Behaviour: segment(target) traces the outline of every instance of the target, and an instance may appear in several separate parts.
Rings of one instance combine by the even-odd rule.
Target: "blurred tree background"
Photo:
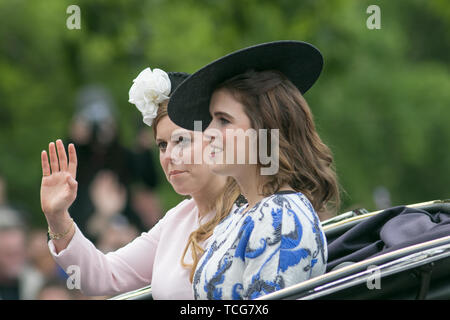
[[[171,71],[193,72],[213,60],[236,49],[263,42],[282,39],[304,40],[313,44],[321,50],[325,59],[324,70],[318,82],[305,96],[313,110],[320,135],[334,152],[337,170],[344,192],[341,212],[357,206],[375,210],[374,191],[381,186],[389,191],[392,205],[400,205],[450,197],[450,3],[446,0],[357,1],[345,0],[145,0],[81,0],[77,1],[49,0],[44,1],[0,0],[0,174],[7,179],[9,200],[31,213],[33,224],[45,224],[40,208],[39,193],[41,175],[40,152],[48,147],[48,142],[68,136],[68,128],[75,109],[75,97],[81,86],[88,84],[102,84],[111,91],[118,109],[122,144],[129,146],[133,144],[141,118],[134,106],[128,103],[128,91],[133,80],[141,70],[149,66]],[[381,8],[381,30],[370,30],[366,27],[367,7],[375,3]],[[69,30],[66,26],[67,6],[77,4],[81,10],[81,30]],[[181,199],[166,182],[158,191],[165,209],[172,207]]]

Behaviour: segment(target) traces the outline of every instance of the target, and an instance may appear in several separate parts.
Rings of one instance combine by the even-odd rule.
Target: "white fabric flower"
[[[129,91],[129,102],[136,105],[137,109],[142,113],[144,123],[151,126],[154,118],[156,117],[159,104],[168,99],[171,89],[171,83],[168,75],[165,71],[156,68],[152,71],[150,68],[146,68],[133,80],[133,84]]]

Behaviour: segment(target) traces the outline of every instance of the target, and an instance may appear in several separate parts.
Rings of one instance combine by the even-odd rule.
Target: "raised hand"
[[[43,175],[41,185],[41,207],[47,219],[52,221],[59,220],[58,217],[62,218],[76,198],[77,192],[76,170],[77,166],[77,158],[75,148],[73,144],[68,145],[68,152],[69,156],[67,160],[66,152],[62,142],[59,138],[56,143],[52,142],[49,145],[49,152],[50,164],[46,151],[42,151],[41,155],[42,171]]]

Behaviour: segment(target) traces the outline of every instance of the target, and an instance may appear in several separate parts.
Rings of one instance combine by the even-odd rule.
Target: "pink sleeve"
[[[76,231],[68,246],[63,250],[57,254],[53,243],[50,239],[48,243],[50,251],[56,262],[59,265],[67,272],[70,266],[76,266],[70,268],[70,274],[73,275],[72,270],[79,270],[79,278],[80,288],[83,294],[94,296],[112,295],[132,290],[138,289],[151,283],[153,268],[153,264],[160,236],[161,228],[164,219],[161,219],[149,232],[143,233],[129,244],[113,252],[105,254],[96,248],[92,242],[85,237],[75,224]]]

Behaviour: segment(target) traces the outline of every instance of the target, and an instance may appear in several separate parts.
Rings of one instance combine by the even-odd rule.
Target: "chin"
[[[176,193],[180,195],[186,196],[191,195],[193,190],[190,189],[190,188],[183,186],[172,185],[173,188]]]
[[[192,187],[188,182],[189,181],[181,181],[183,180],[177,181],[170,181],[169,179],[169,182],[176,193],[180,195],[190,195],[192,190],[191,191]]]
[[[221,164],[211,164],[210,167],[210,169],[214,174],[226,176],[233,176],[234,174],[233,165]]]

